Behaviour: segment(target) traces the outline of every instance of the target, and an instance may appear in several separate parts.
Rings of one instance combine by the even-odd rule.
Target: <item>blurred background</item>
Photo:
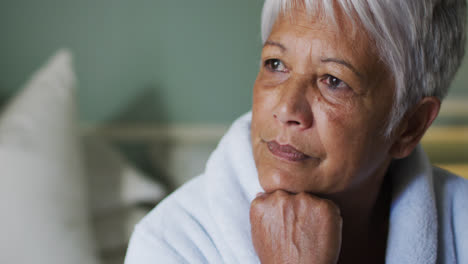
[[[251,104],[251,87],[257,72],[260,48],[259,19],[262,1],[256,0],[223,1],[209,0],[196,1],[180,0],[163,1],[151,0],[124,1],[58,0],[29,1],[23,0],[2,0],[0,6],[0,29],[2,33],[0,68],[1,72],[0,87],[1,96],[5,99],[19,89],[27,77],[48,57],[59,48],[64,47],[71,49],[75,57],[76,72],[79,78],[79,106],[81,120],[88,122],[142,122],[165,123],[228,123],[249,109]]]
[[[222,1],[216,0],[173,0],[169,1],[147,0],[41,0],[1,0],[0,5],[0,107],[5,106],[52,54],[61,48],[67,48],[73,53],[75,71],[78,81],[77,99],[78,113],[78,127],[83,138],[92,138],[91,142],[104,143],[148,178],[161,184],[168,193],[202,171],[209,155],[231,122],[251,108],[251,91],[258,69],[261,48],[260,27],[260,13],[263,1],[253,0]],[[468,177],[468,65],[465,59],[435,124],[424,138],[424,146],[434,163]],[[121,260],[108,251],[100,251],[101,256]],[[120,244],[120,252],[126,246]],[[87,150],[96,153],[95,149]]]
[[[114,137],[119,137],[124,128],[132,139],[139,137],[138,132],[146,135],[181,125],[188,128],[182,136],[199,136],[214,130],[218,133],[212,142],[216,142],[230,123],[251,108],[251,91],[258,69],[261,46],[260,35],[260,20],[261,0],[244,0],[228,1],[206,0],[197,1],[181,0],[162,1],[152,0],[125,1],[121,0],[105,1],[46,0],[42,1],[14,0],[2,0],[0,4],[0,31],[2,35],[0,45],[0,103],[6,101],[21,88],[31,74],[50,56],[58,49],[64,47],[71,50],[75,58],[74,63],[79,84],[78,105],[81,128],[87,129],[112,124]],[[143,150],[134,144],[125,144],[121,142],[126,153],[147,170],[152,170],[144,160]],[[164,142],[165,136],[152,138]],[[195,127],[198,133],[187,133]],[[204,129],[207,125],[212,129]]]

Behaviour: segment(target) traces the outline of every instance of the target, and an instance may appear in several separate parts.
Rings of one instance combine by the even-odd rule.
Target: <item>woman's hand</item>
[[[262,264],[281,263],[300,263],[327,264],[336,263],[340,253],[342,226],[342,220],[339,209],[333,202],[305,193],[293,194],[280,190],[274,192],[260,195],[251,203],[250,218],[253,244]]]

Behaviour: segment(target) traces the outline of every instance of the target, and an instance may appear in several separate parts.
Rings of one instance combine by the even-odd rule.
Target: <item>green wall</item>
[[[1,0],[0,5],[0,98],[5,99],[18,89],[32,73],[59,47],[68,47],[74,52],[76,68],[80,83],[79,98],[81,119],[88,121],[134,121],[228,123],[251,108],[251,89],[258,69],[260,49],[260,11],[263,0],[169,0],[165,1],[155,0]],[[468,65],[465,63],[453,85],[450,97],[468,96]]]
[[[74,52],[76,69],[80,84],[79,97],[81,118],[88,121],[113,121],[198,122],[213,122],[228,123],[251,108],[251,89],[259,66],[260,40],[260,20],[261,0],[238,0],[232,1],[210,0],[172,0],[168,1],[152,0],[40,0],[1,0],[0,5],[0,97],[6,98],[19,88],[31,74],[59,47],[68,47]]]

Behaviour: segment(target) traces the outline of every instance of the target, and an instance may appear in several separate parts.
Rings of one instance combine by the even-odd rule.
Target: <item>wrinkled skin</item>
[[[334,203],[328,200],[318,198],[303,192],[293,195],[281,190],[268,194],[261,195],[253,201],[250,212],[251,218],[253,243],[262,263],[336,263],[340,252],[342,220],[339,209]]]
[[[253,245],[262,263],[384,263],[390,199],[388,186],[384,184],[384,177],[392,159],[405,157],[410,154],[437,115],[440,105],[439,99],[432,97],[424,98],[408,112],[390,137],[385,137],[383,132],[393,103],[394,82],[386,67],[376,54],[374,45],[357,22],[355,30],[351,22],[336,10],[338,27],[328,20],[317,16],[312,21],[309,15],[295,8],[291,13],[294,18],[284,14],[279,16],[262,51],[262,63],[254,86],[251,133],[252,147],[260,183],[265,192],[252,202],[250,212]]]

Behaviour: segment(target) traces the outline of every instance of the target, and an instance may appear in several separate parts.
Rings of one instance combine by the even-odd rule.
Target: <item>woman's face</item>
[[[261,67],[254,86],[251,134],[254,156],[262,187],[268,192],[281,189],[294,193],[304,191],[319,194],[336,194],[371,183],[384,175],[390,161],[389,151],[391,144],[390,140],[385,140],[383,133],[393,100],[393,82],[385,67],[375,54],[373,44],[359,28],[354,32],[350,21],[338,20],[338,27],[329,21],[318,19],[312,22],[305,13],[295,11],[293,19],[288,16],[279,16],[263,48]]]

